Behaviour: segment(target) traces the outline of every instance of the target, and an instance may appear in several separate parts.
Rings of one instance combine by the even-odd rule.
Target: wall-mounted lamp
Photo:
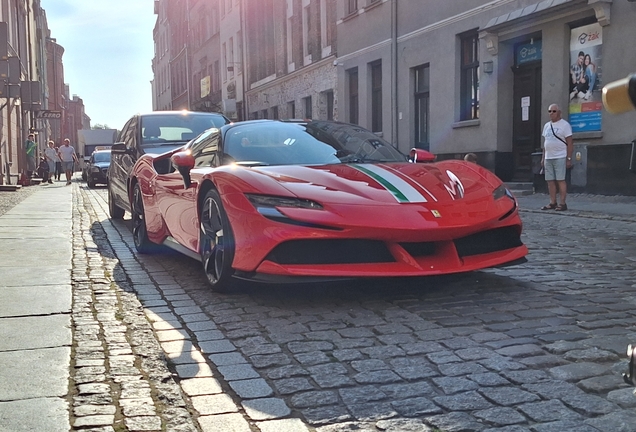
[[[483,62],[483,72],[489,74],[493,73],[494,68],[493,63],[493,61],[487,61]]]

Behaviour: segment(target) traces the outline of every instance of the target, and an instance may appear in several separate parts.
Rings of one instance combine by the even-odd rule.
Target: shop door
[[[513,181],[532,181],[532,153],[540,150],[541,142],[541,62],[531,64],[513,68],[514,77],[513,92],[514,99],[513,104],[513,143],[512,147],[514,168]]]

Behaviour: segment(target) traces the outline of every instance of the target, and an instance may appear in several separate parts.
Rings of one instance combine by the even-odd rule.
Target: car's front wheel
[[[227,215],[224,211],[220,197],[217,191],[213,189],[207,192],[204,199],[200,214],[200,253],[204,271],[208,281],[213,290],[219,292],[230,292],[234,290],[237,282],[232,276],[234,272],[231,266],[234,256],[235,246],[231,227]]]
[[[148,239],[147,228],[145,221],[145,214],[140,184],[136,184],[133,190],[133,196],[131,205],[132,225],[132,232],[135,246],[138,252],[143,253],[152,253],[156,245]]]
[[[124,216],[125,210],[117,206],[115,202],[113,194],[111,188],[109,181],[108,194],[108,198],[109,214],[112,219],[122,219]]]

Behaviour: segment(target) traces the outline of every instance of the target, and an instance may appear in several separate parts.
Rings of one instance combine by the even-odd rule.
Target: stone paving
[[[636,226],[633,221],[523,211],[524,240],[531,250],[528,263],[515,267],[430,279],[377,280],[303,286],[247,286],[240,294],[222,295],[208,290],[198,262],[172,252],[149,256],[136,254],[127,222],[107,220],[106,190],[75,185],[74,260],[74,406],[72,423],[78,429],[102,430],[251,431],[277,432],[406,431],[497,431],[501,432],[596,431],[636,431],[636,397],[620,376],[626,369],[625,348],[635,337],[634,262],[636,258]]]

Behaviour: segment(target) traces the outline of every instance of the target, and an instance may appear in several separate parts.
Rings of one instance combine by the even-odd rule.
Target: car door
[[[195,158],[195,167],[192,173],[192,183],[189,188],[185,189],[183,177],[178,171],[165,175],[158,176],[156,184],[157,190],[158,204],[165,218],[165,222],[171,234],[176,241],[194,251],[198,252],[199,229],[197,203],[197,193],[200,180],[203,171],[212,166],[216,166],[219,134],[219,130],[212,130],[200,136],[189,148]]]
[[[119,134],[116,143],[112,146],[113,150],[111,156],[111,164],[108,171],[109,181],[109,190],[112,198],[117,206],[124,209],[128,209],[126,191],[126,173],[123,159],[127,156],[124,152],[126,148],[125,142],[125,138],[130,132],[134,118],[126,123]],[[124,148],[117,149],[122,146]]]

